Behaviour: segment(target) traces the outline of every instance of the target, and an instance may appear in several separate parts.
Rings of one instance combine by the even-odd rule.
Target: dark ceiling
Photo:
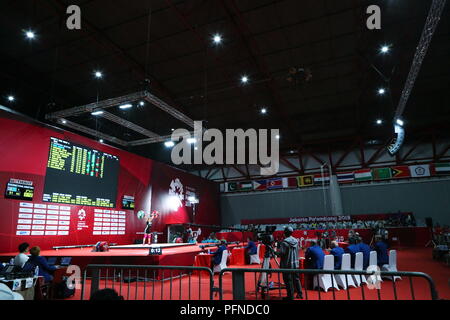
[[[385,141],[392,133],[391,122],[422,31],[431,1],[419,0],[400,1],[384,0],[188,0],[97,0],[75,1],[51,0],[1,0],[0,5],[0,91],[2,104],[43,121],[46,113],[92,102],[125,94],[147,89],[195,120],[205,120],[209,128],[281,128],[281,147],[286,151],[312,141],[359,135],[368,141]],[[450,5],[447,5],[406,109],[405,117],[408,128],[428,127],[450,122]],[[126,111],[111,111],[160,135],[170,134],[170,129],[184,126],[151,104]],[[108,121],[87,114],[69,119],[127,141],[143,137]],[[382,30],[373,31],[366,29],[366,7],[376,3],[382,8]],[[286,79],[290,67],[310,68],[313,78],[307,83],[294,88]],[[71,4],[80,5],[82,12],[82,30],[71,31],[66,28],[66,7]],[[168,159],[168,151],[159,143],[129,150],[164,161]],[[32,42],[24,37],[24,30],[33,29],[37,36]],[[218,47],[210,39],[219,32],[225,40]],[[385,55],[378,53],[382,44],[392,45],[390,53]],[[94,79],[93,70],[100,70],[105,74],[102,80]],[[388,94],[379,97],[376,90],[381,87],[388,88]],[[240,76],[248,75],[250,82],[245,86],[240,83]],[[17,100],[10,104],[4,97],[13,93]],[[377,118],[385,119],[385,126],[373,125]],[[268,113],[264,116],[259,113],[260,107],[267,107]]]

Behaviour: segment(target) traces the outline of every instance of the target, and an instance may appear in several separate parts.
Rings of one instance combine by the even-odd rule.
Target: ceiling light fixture
[[[167,141],[163,144],[168,148],[170,148],[174,146],[176,144],[172,141]]]
[[[132,108],[132,104],[122,104],[124,105],[120,105],[119,108],[123,110],[127,109]]]
[[[33,31],[29,30],[25,32],[26,37],[29,39],[34,39],[35,37],[35,33]]]
[[[222,36],[219,34],[215,34],[213,37],[213,42],[216,44],[220,44],[222,41]]]
[[[95,78],[99,79],[103,77],[103,76],[102,72],[98,71],[96,71],[94,72]]]
[[[92,112],[91,115],[96,116],[103,114],[105,112],[102,110],[96,110]]]

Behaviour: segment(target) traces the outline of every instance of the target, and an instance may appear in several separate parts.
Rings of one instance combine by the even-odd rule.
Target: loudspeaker
[[[427,217],[426,219],[425,217],[425,222],[427,227],[430,228],[434,227],[433,226],[433,221],[431,217]]]

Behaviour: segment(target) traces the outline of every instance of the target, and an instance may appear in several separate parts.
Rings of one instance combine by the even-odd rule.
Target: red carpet
[[[114,288],[126,299],[147,299],[164,300],[175,299],[192,300],[209,298],[209,283],[208,278],[195,276],[190,277],[184,276],[181,280],[177,279],[170,281],[141,282],[128,284],[123,282],[101,281],[100,288]],[[420,271],[428,274],[434,279],[440,299],[450,299],[450,289],[449,285],[450,269],[443,264],[432,260],[430,248],[409,248],[398,251],[398,268],[402,271]],[[376,290],[370,290],[364,285],[363,288],[353,288],[346,290],[335,291],[334,295],[336,300],[347,300],[349,292],[351,300],[362,300],[363,292],[366,300],[378,300],[379,298]],[[414,278],[413,283],[415,299],[431,299],[430,292],[426,280]],[[412,300],[409,279],[405,278],[396,282],[397,300]],[[392,282],[386,280],[381,284],[380,296],[381,300],[394,300],[394,288]],[[255,286],[256,280],[254,274],[247,274],[246,279],[246,295],[248,299],[255,299]],[[224,279],[224,299],[232,300],[232,289],[231,274],[225,274]],[[317,291],[309,290],[303,294],[310,300],[319,300],[319,295]],[[285,294],[285,290],[270,291],[270,299],[278,299]],[[320,300],[333,300],[333,291],[326,293],[320,292]],[[80,299],[81,293],[79,289],[77,295],[71,299]],[[85,298],[89,295],[89,284],[88,280]],[[214,277],[215,286],[218,286],[218,276]],[[274,275],[272,281],[278,282],[278,276]],[[258,299],[262,298],[258,293]]]

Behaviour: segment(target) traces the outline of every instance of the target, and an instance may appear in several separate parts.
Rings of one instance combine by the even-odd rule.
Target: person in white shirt
[[[28,254],[29,249],[30,245],[27,243],[21,243],[18,248],[19,252],[19,253],[14,259],[14,265],[18,267],[23,268],[25,264],[28,260],[29,258],[27,254]]]
[[[14,292],[6,285],[2,283],[0,283],[0,300],[24,300],[23,296],[21,294]]]

